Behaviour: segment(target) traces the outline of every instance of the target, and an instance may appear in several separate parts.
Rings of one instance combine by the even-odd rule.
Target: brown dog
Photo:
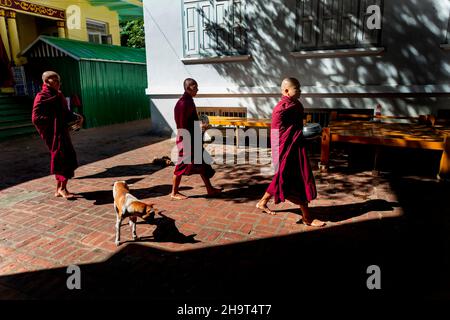
[[[125,181],[116,181],[113,188],[114,208],[117,215],[116,222],[116,237],[115,242],[118,247],[120,243],[120,229],[122,221],[127,217],[129,218],[129,224],[132,230],[132,234],[133,240],[137,240],[136,227],[137,216],[145,221],[149,221],[153,220],[157,211],[153,204],[147,204],[138,200],[138,199],[129,193],[129,187]]]

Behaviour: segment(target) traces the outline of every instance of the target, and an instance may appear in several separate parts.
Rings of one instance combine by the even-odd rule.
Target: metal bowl
[[[304,138],[310,140],[315,139],[321,136],[322,130],[322,128],[320,124],[318,123],[306,123],[303,127],[303,134]]]

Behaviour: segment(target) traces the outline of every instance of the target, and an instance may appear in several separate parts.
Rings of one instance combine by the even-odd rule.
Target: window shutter
[[[355,45],[358,27],[358,19],[359,15],[358,0],[341,0],[340,7],[340,16],[338,38],[338,45]]]
[[[448,26],[446,32],[446,43],[449,44],[450,44],[450,20],[449,18]]]
[[[200,44],[200,50],[204,52],[211,52],[215,46],[214,43],[214,15],[213,17],[214,12],[213,7],[212,0],[208,1],[204,1],[200,2]]]
[[[379,43],[380,39],[380,34],[381,36],[380,30],[374,29],[372,30],[368,29],[367,24],[368,18],[373,14],[367,12],[367,8],[371,5],[377,5],[382,8],[381,0],[361,0],[360,13],[360,20],[361,24],[359,30],[360,28],[360,33],[358,39],[359,44],[366,45],[375,45]]]
[[[218,49],[224,51],[228,51],[230,47],[230,40],[232,40],[230,36],[230,16],[231,18],[229,3],[230,5],[230,0],[217,0],[216,3],[215,13],[216,17],[216,27],[217,25],[216,34],[217,36],[216,41]]]
[[[235,50],[241,51],[245,50],[246,45],[246,41],[245,37],[246,35],[244,23],[244,10],[243,5],[241,0],[233,0],[233,41],[232,45]]]
[[[319,29],[320,35],[318,43],[319,46],[334,46],[337,42],[338,24],[339,0],[320,0],[319,7],[319,18],[320,24]]]
[[[298,28],[296,36],[297,38],[297,48],[302,48],[315,47],[317,44],[317,20],[318,0],[299,0],[297,3],[297,24]]]
[[[184,50],[186,56],[197,54],[199,53],[199,41],[198,14],[197,3],[186,3],[184,6],[183,19],[184,17]]]

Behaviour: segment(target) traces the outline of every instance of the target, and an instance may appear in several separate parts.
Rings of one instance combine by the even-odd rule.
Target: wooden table
[[[321,164],[326,167],[329,163],[330,146],[332,142],[342,142],[360,144],[368,144],[377,146],[377,151],[381,145],[383,146],[426,149],[433,150],[441,150],[442,154],[438,176],[441,179],[450,179],[450,128],[442,126],[433,126],[415,123],[396,123],[365,121],[345,120],[330,122],[329,127],[324,128],[322,134],[321,159]],[[376,163],[378,151],[375,158]]]

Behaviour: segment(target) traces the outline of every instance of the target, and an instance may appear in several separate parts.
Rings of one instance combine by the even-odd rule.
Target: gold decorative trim
[[[16,13],[15,11],[7,10],[6,13],[6,17],[10,19],[15,19],[16,17]]]
[[[0,7],[8,9],[13,9],[19,11],[28,12],[44,16],[56,18],[61,19],[65,19],[65,11],[63,10],[53,8],[41,5],[39,5],[25,1],[19,0],[0,0]]]

